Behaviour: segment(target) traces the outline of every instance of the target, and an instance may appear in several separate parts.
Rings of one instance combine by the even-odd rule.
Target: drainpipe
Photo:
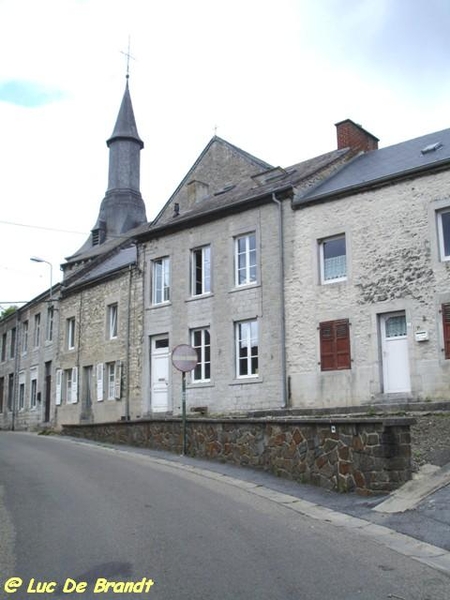
[[[129,265],[129,276],[128,295],[127,318],[126,346],[126,367],[127,371],[126,378],[125,403],[125,418],[128,422],[130,419],[130,397],[129,399],[130,391],[130,343],[131,321],[131,295],[132,273],[132,265]]]
[[[276,194],[272,192],[272,201],[278,206],[278,241],[279,245],[280,275],[280,292],[281,314],[280,332],[281,342],[281,364],[283,383],[282,388],[283,392],[283,408],[289,408],[289,400],[287,390],[286,356],[286,341],[285,296],[284,286],[285,272],[284,247],[284,239],[283,218],[282,203],[276,198]]]

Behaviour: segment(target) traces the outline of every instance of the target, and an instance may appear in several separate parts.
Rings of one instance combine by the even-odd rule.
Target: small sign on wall
[[[415,333],[415,340],[418,342],[422,342],[427,341],[429,340],[429,336],[428,331],[424,330],[417,330]]]

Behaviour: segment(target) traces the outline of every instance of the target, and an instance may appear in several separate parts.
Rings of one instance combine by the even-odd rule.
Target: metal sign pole
[[[176,369],[182,372],[182,454],[186,456],[187,450],[187,432],[186,409],[186,372],[192,371],[198,363],[198,355],[196,349],[186,344],[179,344],[172,352],[172,363]]]
[[[186,373],[184,370],[182,373],[182,455],[186,455],[187,450],[186,419]]]

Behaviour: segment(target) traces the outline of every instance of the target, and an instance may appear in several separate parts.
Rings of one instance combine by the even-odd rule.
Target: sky
[[[30,300],[61,279],[60,265],[84,243],[96,221],[108,180],[108,151],[106,142],[113,129],[125,87],[128,45],[130,41],[130,90],[139,134],[146,145],[141,153],[141,191],[150,221],[156,215],[215,133],[229,142],[275,166],[285,167],[337,148],[334,124],[349,117],[380,139],[380,148],[450,127],[450,0],[125,0],[0,0],[0,158],[1,170],[0,253],[0,308]],[[32,255],[44,259],[47,263],[30,262]]]

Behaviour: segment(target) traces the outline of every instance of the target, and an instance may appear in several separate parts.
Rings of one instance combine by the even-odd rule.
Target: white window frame
[[[78,402],[78,367],[73,367],[73,368],[65,370],[64,374],[65,384],[65,396],[67,404],[74,404]]]
[[[22,327],[22,353],[23,355],[27,354],[28,348],[28,339],[29,325],[29,321],[27,320],[23,322]]]
[[[116,362],[111,362],[106,364],[106,370],[107,392],[107,400],[114,400],[116,395]]]
[[[67,345],[67,350],[71,350],[75,349],[75,330],[76,324],[75,317],[71,317],[67,319],[66,325]]]
[[[321,284],[325,285],[331,283],[339,282],[347,280],[347,242],[345,233],[340,234],[332,236],[319,240],[320,266],[320,276]],[[345,275],[336,277],[330,277],[326,278],[325,251],[325,244],[336,240],[340,240],[343,239],[345,246],[345,254],[339,256],[345,256]]]
[[[40,335],[41,317],[40,313],[38,313],[34,315],[34,339],[33,337],[34,344],[34,348],[38,348],[40,345]]]
[[[108,305],[108,339],[112,340],[113,339],[117,339],[118,335],[118,303],[115,303]]]
[[[156,305],[163,304],[170,302],[170,257],[167,256],[152,260],[152,304]],[[160,274],[157,272],[160,268]]]
[[[195,248],[191,250],[191,295],[194,297],[209,294],[211,293],[211,245],[206,245],[204,246]],[[200,269],[200,278],[197,280],[197,274]],[[200,288],[198,291],[198,283]]]
[[[257,284],[258,279],[257,242],[255,231],[235,237],[235,286],[239,287]],[[240,242],[244,242],[244,250],[240,252],[239,250]],[[254,239],[254,248],[251,248],[251,240]],[[240,265],[240,257],[243,256],[243,265]],[[254,277],[252,277],[252,272],[254,269]]]
[[[18,408],[19,412],[23,411],[25,408],[26,385],[26,376],[25,371],[21,371],[20,373],[19,371],[19,387]]]
[[[450,213],[450,208],[446,208],[437,212],[437,216],[438,236],[439,244],[440,260],[443,262],[450,260],[450,254],[446,255],[445,250],[445,239],[444,230],[442,222],[442,215],[446,213]],[[450,239],[449,241],[449,247],[450,245]]]
[[[47,309],[47,314],[46,335],[46,340],[48,341],[52,341],[53,339],[54,313],[54,307],[50,305]]]
[[[30,409],[34,410],[37,406],[38,382],[38,367],[32,367],[30,370]]]
[[[211,339],[209,326],[202,328],[198,328],[191,330],[191,346],[196,349],[198,357],[198,362],[191,374],[191,381],[196,383],[203,382],[207,382],[211,381]],[[200,334],[200,344],[196,345],[196,334]],[[209,369],[209,378],[206,374],[207,369]],[[209,354],[209,360],[207,360],[207,354]]]
[[[236,368],[236,378],[241,379],[255,378],[259,376],[259,324],[257,319],[249,319],[251,320],[240,321],[235,323],[235,346]],[[252,355],[252,343],[256,338],[256,345],[257,351],[256,355]],[[241,361],[245,360],[246,369],[241,369]],[[245,356],[241,356],[241,349],[246,348]],[[254,361],[256,358],[256,370],[254,367]]]

